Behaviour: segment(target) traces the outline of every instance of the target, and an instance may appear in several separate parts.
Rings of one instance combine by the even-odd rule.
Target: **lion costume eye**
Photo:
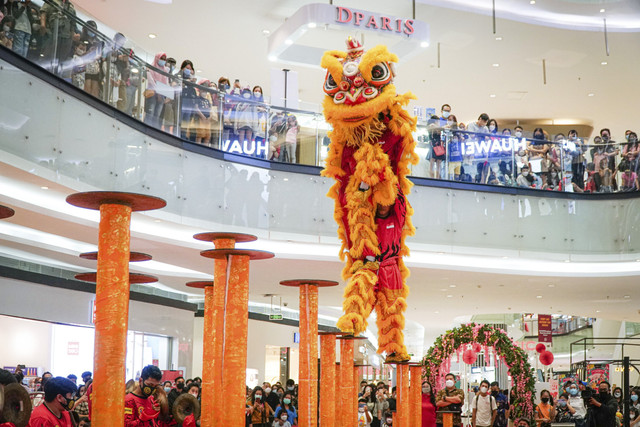
[[[338,86],[333,77],[328,71],[323,88],[324,92],[330,95],[334,94],[339,90]]]
[[[374,65],[371,70],[371,84],[378,86],[383,85],[389,83],[392,77],[391,71],[388,65],[383,62],[381,62]]]

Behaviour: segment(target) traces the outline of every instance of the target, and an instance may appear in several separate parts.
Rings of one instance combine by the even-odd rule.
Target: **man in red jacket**
[[[73,397],[77,389],[75,384],[69,379],[62,377],[55,377],[48,380],[44,386],[45,402],[34,409],[29,420],[28,427],[73,427],[73,425],[69,411],[73,409],[75,401]]]
[[[151,395],[162,380],[162,372],[157,366],[149,365],[142,369],[141,377],[138,382],[134,391],[126,395],[125,400],[125,427],[156,427],[160,410],[160,406]]]

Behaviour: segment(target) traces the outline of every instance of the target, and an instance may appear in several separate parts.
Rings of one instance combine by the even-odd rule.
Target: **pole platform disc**
[[[233,239],[237,243],[241,243],[255,241],[257,240],[257,237],[253,235],[241,233],[221,232],[205,232],[203,233],[196,234],[192,237],[197,240],[211,242],[222,239]]]
[[[187,284],[185,285],[192,288],[205,289],[203,288],[214,286],[214,282],[212,281],[193,281],[185,283]]]
[[[260,260],[272,258],[275,256],[273,253],[265,251],[258,250],[240,249],[236,249],[233,248],[229,249],[214,249],[202,251],[201,250],[200,255],[207,258],[220,259],[225,259],[232,255],[243,256],[249,256],[250,260]]]
[[[334,336],[339,337],[341,336],[346,334],[343,332],[337,331],[339,332],[327,331],[319,331],[318,334],[319,336],[324,335],[336,335]]]
[[[294,287],[298,287],[304,285],[310,285],[318,287],[329,287],[338,285],[337,281],[309,279],[294,279],[290,280],[286,280],[280,281],[280,285],[285,286]]]
[[[130,252],[130,256],[129,261],[134,262],[147,261],[152,259],[152,256],[148,254],[139,252]],[[98,256],[98,251],[92,252],[81,253],[79,256],[80,258],[90,260],[97,260]]]
[[[158,282],[158,278],[154,276],[144,274],[136,273],[129,273],[129,284],[141,284]],[[97,283],[97,272],[92,272],[88,273],[84,273],[76,274],[75,277],[78,280],[93,283]]]
[[[67,203],[79,207],[88,209],[99,210],[101,205],[106,204],[114,204],[125,205],[131,207],[132,211],[145,211],[163,208],[167,205],[166,201],[157,197],[134,193],[122,192],[98,191],[78,193],[70,195],[66,198]]]
[[[367,340],[368,338],[363,336],[359,336],[345,335],[341,335],[343,336],[338,336],[337,339],[346,340]]]
[[[5,219],[11,217],[15,214],[15,212],[12,208],[2,205],[0,205],[0,219]]]

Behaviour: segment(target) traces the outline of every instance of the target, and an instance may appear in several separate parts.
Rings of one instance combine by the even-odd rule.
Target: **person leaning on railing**
[[[46,0],[44,5],[40,8],[40,30],[42,34],[46,36],[44,41],[43,52],[45,63],[45,68],[49,68],[52,72],[58,72],[57,67],[61,65],[71,57],[73,50],[73,41],[79,41],[80,34],[77,28],[76,10],[69,0]]]

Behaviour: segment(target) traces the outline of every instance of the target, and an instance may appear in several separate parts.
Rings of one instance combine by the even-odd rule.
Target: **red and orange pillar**
[[[410,427],[421,427],[422,425],[422,365],[411,364],[409,365],[410,377],[410,389],[409,393],[410,397]]]
[[[224,426],[237,427],[244,427],[245,421],[247,343],[248,325],[249,261],[272,258],[274,254],[269,252],[234,248],[235,242],[255,240],[254,236],[225,233],[204,233],[193,236],[198,239],[213,241],[216,245],[216,249],[202,251],[200,255],[219,261],[214,264],[214,286],[209,296],[210,306],[212,315],[205,324],[209,328],[205,332],[205,339],[213,343],[206,355],[213,354],[212,360],[206,360],[206,368],[210,373],[209,392],[204,393],[210,404],[204,404],[200,412],[208,424],[200,424],[204,427],[217,426],[224,422]],[[217,400],[215,410],[223,407],[227,415],[224,419],[214,417],[213,394],[218,397],[224,396],[223,401]],[[205,416],[205,406],[208,412]]]
[[[409,365],[405,363],[396,365],[397,383],[397,422],[394,423],[394,426],[401,427],[409,427],[409,408],[410,410],[409,401],[410,398],[409,393]]]
[[[340,401],[338,409],[339,417],[338,421],[340,426],[355,425],[357,417],[357,404],[354,409],[353,393],[357,393],[356,388],[353,382],[354,356],[354,342],[353,337],[340,337],[340,389],[339,391]]]
[[[299,427],[316,427],[318,416],[317,412],[318,392],[318,287],[338,286],[337,281],[298,279],[281,281],[280,285],[298,287],[300,295],[299,312],[299,329],[300,333],[299,356],[298,422]]]
[[[320,369],[320,373],[323,380],[320,383],[320,427],[340,427],[336,420],[336,396],[339,395],[339,375],[335,375],[339,370],[339,364],[336,363],[336,351],[337,335],[341,335],[341,333],[331,332],[320,332],[320,358],[321,364]]]
[[[119,192],[99,192],[74,193],[66,198],[67,202],[75,206],[100,211],[99,236],[97,261],[96,288],[95,352],[92,409],[92,422],[100,427],[113,426],[121,427],[124,423],[125,365],[129,302],[130,221],[132,212],[158,209],[167,205],[163,199],[145,195]]]

